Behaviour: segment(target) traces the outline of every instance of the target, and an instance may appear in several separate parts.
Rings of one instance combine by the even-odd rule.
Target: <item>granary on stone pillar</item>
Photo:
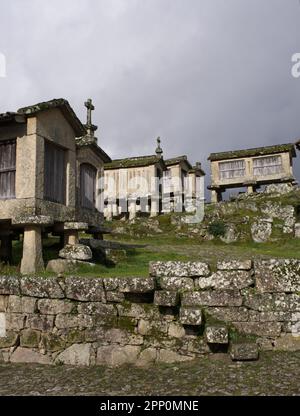
[[[167,168],[164,174],[164,183],[163,187],[164,193],[164,201],[163,212],[180,212],[184,211],[189,212],[195,212],[197,204],[197,199],[204,198],[204,179],[205,173],[201,167],[201,163],[197,162],[195,166],[192,166],[185,155],[169,159],[165,159],[165,164]]]
[[[87,121],[85,125],[87,133],[83,136],[76,139],[77,157],[77,190],[77,211],[76,215],[84,222],[90,224],[89,231],[95,238],[100,238],[102,233],[103,228],[102,223],[103,219],[104,195],[104,187],[103,183],[104,173],[104,164],[111,162],[111,159],[99,145],[95,133],[98,127],[92,123],[92,112],[95,108],[90,98],[84,103],[87,110]],[[97,222],[94,221],[94,214],[96,210],[98,218]],[[99,225],[100,217],[101,220]]]
[[[104,214],[107,219],[129,214],[130,219],[135,218],[138,212],[148,213],[152,216],[158,215],[162,209],[162,188],[161,179],[166,168],[162,155],[162,150],[160,146],[160,138],[158,138],[156,151],[154,155],[141,156],[112,160],[111,162],[104,165],[105,185],[105,193],[104,191],[105,203]]]
[[[300,150],[300,140],[295,143],[295,144],[298,150]]]
[[[253,193],[262,185],[277,183],[294,182],[293,169],[293,159],[296,155],[294,144],[287,144],[268,146],[257,148],[223,152],[210,154],[209,158],[211,166],[211,185],[207,188],[211,190],[211,202],[215,203],[222,200],[222,192],[230,188],[235,188],[246,187],[247,193]]]
[[[98,210],[96,179],[101,176],[104,161],[109,161],[108,156],[94,143],[83,143],[83,139],[93,135],[93,125],[90,130],[81,123],[67,101],[63,99],[55,99],[50,101],[22,108],[16,112],[0,114],[0,236],[1,244],[0,257],[8,261],[11,257],[11,244],[13,239],[17,239],[23,234],[23,255],[21,265],[21,273],[33,273],[43,269],[42,234],[51,232],[64,238],[66,243],[77,244],[79,231],[99,231],[104,217]],[[77,142],[75,137],[80,137]]]
[[[181,156],[170,159],[164,159],[160,139],[158,136],[155,154],[146,156],[141,156],[122,159],[117,159],[105,164],[105,205],[104,214],[107,219],[124,215],[129,211],[129,218],[134,219],[138,212],[148,213],[152,216],[168,212],[184,212],[182,211],[195,212],[197,205],[197,199],[204,200],[204,173],[199,162],[194,166],[188,161],[187,156]]]

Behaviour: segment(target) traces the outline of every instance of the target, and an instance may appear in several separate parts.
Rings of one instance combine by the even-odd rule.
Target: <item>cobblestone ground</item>
[[[217,356],[212,359],[205,358],[186,363],[167,365],[158,365],[145,369],[130,367],[125,367],[114,369],[100,367],[82,368],[67,366],[49,366],[22,364],[0,364],[0,395],[134,395],[292,395],[300,395],[300,352],[296,353],[263,353],[258,362],[234,363],[224,356]]]

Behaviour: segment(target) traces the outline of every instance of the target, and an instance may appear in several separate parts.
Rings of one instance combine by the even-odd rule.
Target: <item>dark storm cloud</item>
[[[1,4],[0,27],[0,51],[7,56],[7,78],[0,78],[0,111],[13,110],[21,106],[56,97],[66,97],[83,120],[84,116],[83,100],[90,95],[96,103],[95,123],[99,125],[99,144],[114,157],[153,153],[156,136],[161,135],[166,158],[185,153],[193,161],[205,161],[210,152],[293,141],[300,136],[300,80],[291,76],[291,56],[300,50],[300,6],[298,0],[101,0],[55,0],[49,3],[32,0],[16,0]]]

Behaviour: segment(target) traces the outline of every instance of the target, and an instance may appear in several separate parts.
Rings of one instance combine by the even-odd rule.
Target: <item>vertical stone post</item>
[[[23,246],[23,254],[21,264],[21,273],[26,274],[35,273],[44,270],[43,254],[42,250],[42,233],[44,226],[48,226],[53,224],[53,220],[50,216],[34,215],[26,215],[12,218],[12,225],[16,225],[24,227]]]
[[[218,195],[217,191],[213,189],[212,191],[211,189],[211,203],[217,203],[218,201]]]
[[[67,230],[66,232],[65,230],[64,240],[64,244],[67,245],[74,245],[78,244],[79,240],[79,237],[78,230]]]
[[[87,223],[77,222],[65,222],[64,225],[65,245],[75,245],[79,243],[79,231],[87,231],[88,229],[88,225]]]
[[[247,185],[247,193],[249,194],[253,194],[254,193],[254,189],[253,185]]]
[[[130,199],[129,202],[129,220],[132,220],[136,218],[136,213],[137,209],[136,204],[136,199]]]
[[[25,225],[24,229],[23,248],[23,255],[21,263],[21,273],[26,274],[35,273],[44,270],[44,265],[42,252],[42,248],[41,225]]]

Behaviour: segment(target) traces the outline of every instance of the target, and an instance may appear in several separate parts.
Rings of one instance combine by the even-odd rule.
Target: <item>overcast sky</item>
[[[82,103],[90,96],[96,105],[93,122],[99,126],[97,134],[100,146],[114,158],[154,153],[156,136],[161,135],[165,158],[186,154],[192,162],[201,161],[208,172],[207,156],[212,152],[291,142],[300,137],[300,78],[296,79],[291,76],[291,56],[300,51],[300,0],[52,0],[48,3],[37,0],[0,0],[0,53],[5,54],[7,61],[7,78],[0,78],[0,112],[15,110],[20,107],[59,97],[67,98],[80,118],[85,122],[85,109]],[[294,163],[300,180],[299,160]]]

